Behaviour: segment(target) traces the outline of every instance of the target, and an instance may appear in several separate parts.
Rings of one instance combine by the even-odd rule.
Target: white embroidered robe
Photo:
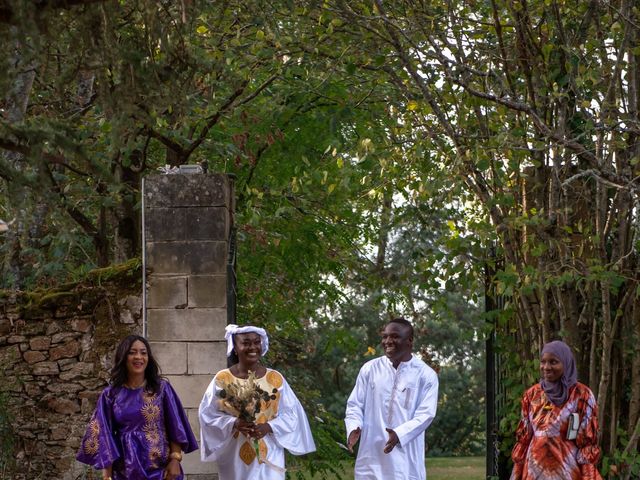
[[[257,381],[260,387],[269,393],[277,388],[276,399],[267,402],[257,420],[258,424],[267,421],[274,432],[267,435],[260,440],[260,449],[267,462],[260,463],[257,455],[249,450],[253,448],[253,442],[243,435],[233,431],[233,427],[236,417],[226,412],[219,396],[220,391],[231,382],[242,384],[247,381],[234,376],[227,368],[217,373],[205,392],[199,408],[200,434],[201,439],[200,448],[202,461],[217,461],[220,480],[281,480],[285,479],[284,466],[284,449],[295,455],[300,455],[315,451],[315,446],[304,409],[283,376],[275,370],[267,369],[267,373]]]

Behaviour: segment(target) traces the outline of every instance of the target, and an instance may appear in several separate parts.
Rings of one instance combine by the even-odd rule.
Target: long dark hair
[[[123,339],[117,347],[113,366],[110,373],[110,382],[113,387],[121,387],[126,383],[128,379],[127,360],[128,354],[132,346],[136,341],[140,341],[145,345],[148,357],[148,362],[144,373],[146,382],[145,390],[157,393],[160,387],[161,379],[160,367],[153,356],[149,342],[144,337],[137,335],[129,335]]]

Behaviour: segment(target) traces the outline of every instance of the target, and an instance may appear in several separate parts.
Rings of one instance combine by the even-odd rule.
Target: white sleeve
[[[362,428],[364,421],[364,414],[367,382],[368,378],[368,370],[365,365],[360,370],[357,377],[356,383],[347,401],[345,419],[347,442],[350,433],[358,428]]]
[[[300,402],[285,379],[283,377],[283,384],[280,390],[280,399],[277,416],[268,422],[271,427],[276,443],[281,447],[286,449],[291,453],[295,455],[300,455],[312,452],[316,450],[315,444],[312,436],[306,413],[303,408]]]
[[[423,386],[420,392],[422,398],[412,418],[406,422],[393,429],[398,437],[400,445],[404,446],[426,430],[435,417],[437,408],[439,383],[437,375],[433,370],[429,370]]]
[[[215,461],[223,455],[226,448],[232,439],[233,426],[235,422],[236,418],[222,411],[218,407],[218,402],[219,398],[216,394],[217,389],[214,378],[209,385],[202,399],[199,409],[200,437],[200,444],[201,460],[207,462],[211,462]]]

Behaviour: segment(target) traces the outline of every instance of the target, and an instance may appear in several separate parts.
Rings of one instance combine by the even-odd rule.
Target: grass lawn
[[[441,457],[439,458],[427,458],[426,462],[427,468],[427,476],[428,480],[485,480],[485,457]],[[353,480],[353,463],[345,463],[343,468],[345,480]],[[335,480],[336,477],[315,475],[314,477],[306,476],[307,480]]]
[[[485,457],[449,457],[447,458],[441,457],[439,458],[427,458],[426,463],[428,480],[484,480],[486,477]]]

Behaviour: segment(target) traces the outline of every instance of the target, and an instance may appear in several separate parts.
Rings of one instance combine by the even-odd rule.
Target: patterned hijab
[[[227,342],[227,356],[229,356],[234,348],[233,341],[233,337],[235,334],[250,333],[257,333],[261,338],[261,356],[263,356],[267,353],[269,346],[269,341],[266,332],[263,328],[252,326],[240,326],[233,324],[228,324],[225,329],[225,338]]]
[[[544,345],[541,354],[549,353],[559,359],[563,366],[564,371],[562,376],[557,382],[549,382],[542,378],[540,382],[546,395],[551,402],[557,406],[563,405],[566,401],[568,397],[570,388],[577,383],[577,370],[574,356],[569,346],[565,343],[561,341],[553,341]]]

